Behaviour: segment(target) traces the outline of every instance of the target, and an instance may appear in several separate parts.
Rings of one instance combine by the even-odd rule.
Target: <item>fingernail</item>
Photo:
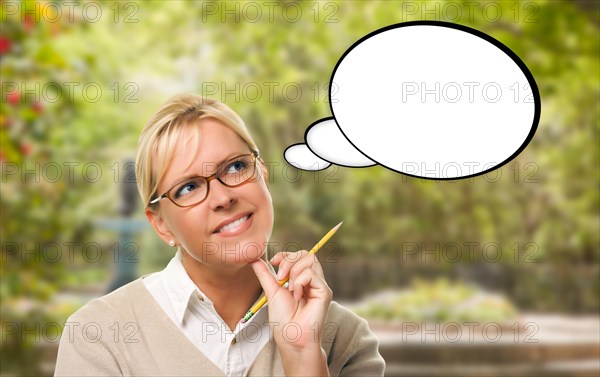
[[[281,280],[283,276],[283,270],[280,270],[278,271],[276,276],[278,280]]]

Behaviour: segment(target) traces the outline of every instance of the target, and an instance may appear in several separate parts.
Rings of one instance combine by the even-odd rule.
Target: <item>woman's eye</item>
[[[179,197],[188,195],[193,191],[198,189],[198,183],[194,181],[191,181],[184,184],[177,189],[175,193],[175,198],[179,198]]]
[[[226,172],[228,174],[234,174],[239,172],[245,169],[247,166],[246,162],[242,161],[235,161],[228,166]]]

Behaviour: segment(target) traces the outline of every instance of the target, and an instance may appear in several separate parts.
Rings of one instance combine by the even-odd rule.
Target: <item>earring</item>
[[[175,241],[174,240],[170,240],[169,242],[169,246],[174,247],[175,245]]]

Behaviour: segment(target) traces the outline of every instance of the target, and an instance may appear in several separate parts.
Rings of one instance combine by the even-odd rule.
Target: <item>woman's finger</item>
[[[256,261],[251,263],[253,270],[258,278],[267,298],[267,299],[271,300],[279,288],[279,284],[273,276],[266,263],[261,258]]]
[[[302,297],[305,291],[309,292],[308,298],[316,298],[320,297],[324,298],[331,299],[333,295],[331,290],[324,280],[319,276],[318,276],[314,270],[308,269],[304,269],[296,278],[291,285],[294,299],[297,301]]]
[[[277,253],[268,261],[273,265],[276,266],[280,264],[281,261],[287,258],[289,258],[291,257],[287,255],[290,254],[296,254],[298,253],[294,252],[281,251]]]
[[[315,271],[318,276],[324,279],[324,274],[322,268],[316,255],[314,254],[306,254],[297,262],[291,267],[288,275],[290,281],[294,281],[302,271],[306,269],[311,269]]]
[[[288,275],[290,270],[292,266],[299,262],[304,256],[310,254],[305,250],[301,250],[297,252],[286,252],[281,258],[279,265],[279,269],[277,275],[277,279],[281,281]]]

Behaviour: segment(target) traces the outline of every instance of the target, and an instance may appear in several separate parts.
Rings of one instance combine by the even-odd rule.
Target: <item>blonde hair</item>
[[[144,204],[154,211],[157,204],[151,205],[149,203],[157,193],[158,186],[161,181],[172,158],[179,138],[183,130],[201,119],[212,118],[219,120],[241,137],[252,151],[258,153],[258,149],[243,121],[233,110],[220,101],[194,94],[182,94],[169,98],[151,117],[145,125],[139,138],[135,165],[136,169],[137,186]]]

